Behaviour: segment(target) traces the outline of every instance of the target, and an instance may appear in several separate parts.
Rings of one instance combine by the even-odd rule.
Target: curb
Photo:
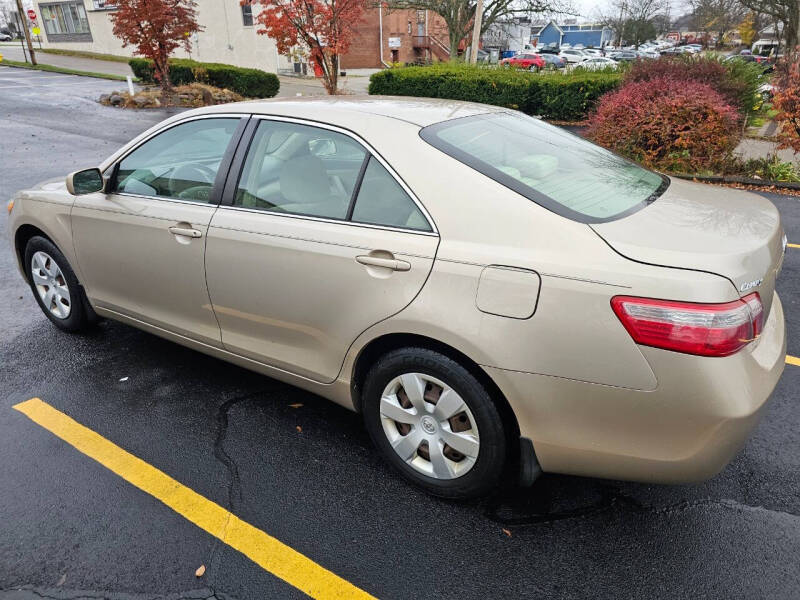
[[[712,183],[734,183],[746,185],[773,187],[781,189],[800,190],[800,183],[796,182],[786,182],[747,178],[732,176],[712,176],[671,173],[668,175],[682,179]]]
[[[29,65],[14,64],[5,59],[0,62],[0,66],[38,71],[43,72],[58,73],[83,77],[88,77],[113,81],[117,81],[126,82],[125,78],[119,75],[88,72],[57,67],[57,66],[40,63],[41,66],[50,67],[47,69],[39,69],[35,66]],[[138,83],[138,78],[133,78],[133,83]]]

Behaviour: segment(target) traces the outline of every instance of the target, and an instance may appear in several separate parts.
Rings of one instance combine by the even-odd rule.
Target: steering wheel
[[[216,175],[215,171],[208,167],[198,164],[186,164],[178,167],[170,174],[168,182],[170,193],[178,197],[182,197],[187,192],[192,191],[199,187],[202,188],[210,188],[213,184]],[[183,189],[187,182],[195,183],[191,187]]]

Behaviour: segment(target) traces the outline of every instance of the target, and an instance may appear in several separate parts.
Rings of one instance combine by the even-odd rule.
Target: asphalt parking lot
[[[797,409],[800,367],[788,364],[763,419],[738,457],[717,477],[698,485],[663,486],[546,475],[529,490],[504,489],[488,500],[460,505],[431,498],[404,483],[375,454],[358,416],[317,397],[114,322],[105,322],[90,334],[75,337],[60,332],[42,315],[13,263],[3,210],[0,230],[0,482],[0,598],[226,598],[253,599],[302,597],[300,578],[347,599],[363,592],[379,598],[797,598],[800,592],[800,415]],[[93,99],[118,83],[0,67],[0,199],[5,203],[17,189],[94,164],[141,131],[167,116],[167,111],[123,111],[97,105]],[[800,357],[800,247],[788,249],[778,288],[788,320],[789,354]],[[800,197],[773,196],[791,243],[800,244]],[[202,519],[213,501],[228,528],[234,514],[243,524],[230,538]],[[28,416],[13,406],[37,397],[54,410],[43,417],[34,403]],[[242,550],[252,543],[270,550],[256,559]],[[187,509],[166,488],[196,501]],[[123,450],[144,462],[121,460]],[[116,459],[117,471],[101,464]]]

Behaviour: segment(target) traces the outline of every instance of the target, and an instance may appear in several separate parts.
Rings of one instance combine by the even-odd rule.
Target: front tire
[[[488,391],[468,370],[447,356],[422,348],[406,348],[393,351],[382,357],[369,371],[364,385],[363,412],[366,427],[374,443],[386,460],[408,480],[434,495],[452,499],[467,499],[484,495],[498,484],[506,461],[507,437],[503,421]]]
[[[29,283],[35,298],[45,315],[59,328],[68,332],[77,332],[86,328],[88,324],[86,302],[83,291],[68,261],[56,246],[46,238],[35,236],[29,240],[26,246],[24,260]]]

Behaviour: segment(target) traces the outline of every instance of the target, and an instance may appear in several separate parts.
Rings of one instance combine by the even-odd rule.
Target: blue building
[[[600,48],[613,41],[613,30],[601,24],[577,24],[579,23],[558,25],[554,21],[550,21],[536,33],[532,33],[531,40],[538,46],[554,45],[561,46],[568,44],[573,46],[581,44],[585,47],[591,47]]]

